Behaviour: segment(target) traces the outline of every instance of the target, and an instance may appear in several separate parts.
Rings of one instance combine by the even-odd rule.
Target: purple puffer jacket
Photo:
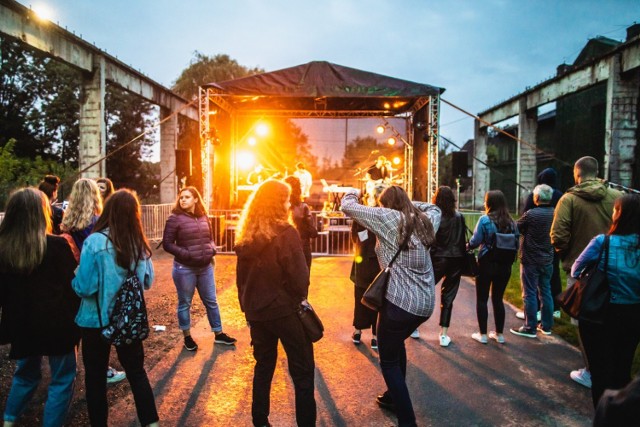
[[[187,213],[172,213],[166,223],[163,235],[163,249],[175,256],[175,261],[183,265],[193,267],[203,267],[210,263],[216,252],[208,217],[205,215],[197,217]]]

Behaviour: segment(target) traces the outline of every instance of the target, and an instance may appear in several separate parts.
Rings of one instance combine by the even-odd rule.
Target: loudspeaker
[[[459,151],[457,152],[452,152],[452,174],[454,178],[459,176],[467,178],[468,164],[468,156],[467,151]]]
[[[184,177],[190,177],[192,174],[192,153],[190,149],[175,149],[176,169],[176,174],[179,178]]]

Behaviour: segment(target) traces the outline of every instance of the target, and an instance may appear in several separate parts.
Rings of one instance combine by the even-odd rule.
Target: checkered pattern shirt
[[[434,274],[428,248],[423,245],[415,233],[410,238],[409,247],[401,252],[392,266],[386,299],[395,305],[412,314],[424,317],[430,317],[434,310],[435,296],[435,288]],[[369,207],[359,204],[356,191],[346,193],[341,202],[343,212],[373,232],[377,237],[376,251],[381,268],[386,268],[398,249],[400,244],[398,240],[399,224],[402,213],[396,210],[380,207]],[[440,224],[441,212],[437,206],[428,203],[418,202],[413,202],[415,206],[426,214],[431,221],[436,232]]]

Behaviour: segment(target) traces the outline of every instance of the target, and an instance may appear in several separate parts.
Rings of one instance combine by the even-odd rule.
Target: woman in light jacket
[[[392,267],[385,302],[379,313],[377,329],[379,354],[382,373],[388,390],[377,397],[377,403],[381,406],[395,411],[400,426],[416,426],[416,420],[405,379],[406,373],[406,354],[404,342],[418,326],[427,320],[433,312],[435,299],[433,270],[428,248],[435,242],[435,233],[440,223],[441,213],[439,208],[428,203],[410,201],[405,191],[400,186],[391,186],[382,192],[379,201],[381,207],[370,207],[359,204],[357,191],[348,192],[342,199],[342,210],[349,216],[374,233],[378,239],[376,250],[381,268],[386,268],[397,251],[401,249],[400,253]]]
[[[10,344],[9,358],[17,360],[17,366],[6,402],[4,414],[4,426],[11,427],[24,411],[42,378],[41,365],[43,356],[47,356],[51,377],[42,420],[44,426],[63,426],[72,400],[76,375],[76,353],[80,335],[79,330],[73,321],[80,302],[70,286],[76,263],[66,239],[51,234],[51,214],[49,201],[44,193],[34,188],[26,188],[17,191],[10,196],[3,221],[0,225],[0,309],[2,316],[0,320],[0,344]]]
[[[183,333],[185,350],[196,351],[198,347],[191,335],[191,326],[190,309],[196,288],[205,307],[210,326],[215,335],[215,343],[226,345],[234,345],[237,340],[223,332],[222,323],[217,298],[214,274],[214,266],[215,244],[206,209],[198,190],[194,187],[189,186],[182,189],[179,194],[171,214],[166,223],[162,242],[164,250],[174,255],[172,275],[178,296],[178,305],[177,312],[179,327]]]
[[[598,269],[604,271],[604,263],[607,262],[607,275],[610,292],[610,301],[603,325],[598,325],[583,321],[579,321],[579,330],[589,364],[592,383],[591,391],[594,407],[596,406],[605,389],[617,389],[625,387],[630,381],[631,368],[635,352],[640,340],[640,195],[627,194],[615,200],[612,217],[613,222],[609,231],[609,254],[607,260],[598,258],[606,236],[601,234],[594,237],[572,265],[571,276],[577,279],[584,269],[592,262],[598,263]]]
[[[76,322],[81,327],[83,360],[85,368],[86,397],[90,423],[94,426],[108,426],[108,408],[105,372],[108,366],[111,345],[101,337],[101,327],[108,325],[115,303],[115,298],[129,271],[134,271],[140,282],[148,290],[154,278],[151,250],[142,229],[140,204],[135,194],[128,189],[121,189],[112,194],[106,202],[104,211],[94,227],[94,232],[85,240],[76,277],[72,283],[74,290],[82,299]],[[153,393],[144,366],[143,341],[135,340],[131,343],[116,347],[117,356],[126,373],[133,395],[139,421],[143,426],[159,424]]]

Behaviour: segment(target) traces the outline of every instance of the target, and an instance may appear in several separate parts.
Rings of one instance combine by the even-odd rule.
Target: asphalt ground
[[[556,336],[539,336],[533,339],[511,335],[507,329],[520,326],[513,307],[507,306],[505,345],[492,340],[484,346],[469,337],[478,328],[475,313],[475,290],[472,281],[463,278],[454,306],[450,329],[451,345],[445,348],[438,345],[439,296],[434,315],[420,327],[420,339],[408,339],[406,343],[408,357],[407,380],[419,426],[590,426],[593,413],[589,390],[572,381],[569,372],[582,366],[579,351]],[[225,331],[239,340],[236,346],[215,345],[206,318],[199,318],[191,333],[200,346],[197,352],[184,351],[181,339],[149,373],[162,426],[250,426],[251,387],[254,362],[249,341],[249,332],[238,304],[235,285],[229,283],[218,288],[218,297]],[[345,257],[320,257],[313,260],[309,299],[323,320],[326,329],[324,338],[315,345],[317,426],[389,426],[397,424],[393,413],[379,408],[375,402],[376,395],[385,390],[375,351],[370,348],[370,332],[365,331],[360,346],[352,344],[353,285],[348,278],[352,259]],[[274,426],[295,426],[293,385],[288,375],[285,353],[281,347],[272,386],[270,423]],[[120,426],[138,425],[131,395],[110,408],[110,425]],[[235,256],[217,256],[216,275],[234,274]],[[156,261],[155,268],[158,275],[171,274],[171,259]],[[490,306],[489,330],[493,329],[492,311]]]

